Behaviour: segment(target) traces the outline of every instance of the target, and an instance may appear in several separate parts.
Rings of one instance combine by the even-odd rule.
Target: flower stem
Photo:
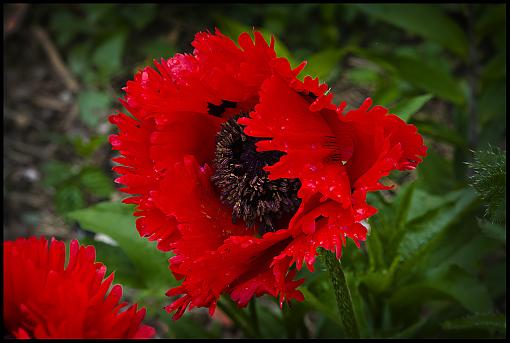
[[[236,327],[240,328],[248,338],[253,338],[257,337],[256,333],[251,326],[248,319],[244,316],[242,310],[238,309],[236,304],[231,301],[229,301],[228,297],[222,297],[217,303],[218,308],[219,308],[235,323]]]
[[[249,307],[252,323],[254,330],[258,337],[260,337],[260,328],[258,318],[257,310],[256,305],[255,298],[252,298],[250,301]]]
[[[354,312],[350,293],[340,262],[333,253],[323,248],[319,248],[319,254],[322,260],[323,264],[327,267],[334,290],[336,299],[342,322],[346,331],[347,336],[351,338],[360,338],[359,332]]]

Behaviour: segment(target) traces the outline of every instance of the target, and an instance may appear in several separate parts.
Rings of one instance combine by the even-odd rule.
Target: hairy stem
[[[342,322],[346,331],[347,336],[351,338],[360,338],[359,332],[354,312],[350,293],[340,262],[333,253],[323,248],[319,248],[319,254],[323,263],[327,268],[332,282],[338,307],[341,317]]]

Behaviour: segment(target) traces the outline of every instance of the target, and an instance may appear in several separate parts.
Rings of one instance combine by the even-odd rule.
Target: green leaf
[[[156,247],[154,242],[150,242],[145,238],[141,238],[136,230],[135,221],[133,214],[133,207],[119,203],[103,202],[88,208],[68,213],[68,217],[79,222],[82,227],[93,232],[106,234],[117,242],[121,248],[129,258],[139,274],[142,277],[144,286],[159,291],[170,288],[176,285],[176,282],[168,269],[168,262],[169,254],[160,252]]]
[[[107,268],[107,273],[115,272],[115,282],[132,288],[142,288],[143,286],[142,279],[137,270],[126,254],[118,247],[86,237],[79,240],[81,244],[93,245],[96,251],[96,260],[104,264]]]
[[[400,261],[398,258],[394,260],[392,265],[390,268],[376,271],[371,271],[366,273],[360,277],[360,282],[364,283],[370,290],[376,294],[380,294],[386,292],[392,286],[394,275],[399,265]]]
[[[506,51],[504,50],[498,54],[491,59],[485,66],[481,75],[482,79],[506,79]]]
[[[490,269],[487,272],[487,279],[486,283],[491,295],[496,299],[502,297],[506,297],[507,292],[506,283],[506,275],[507,271],[506,258],[505,254],[496,264],[492,265]]]
[[[506,100],[506,78],[503,79],[495,80],[488,82],[484,85],[478,100],[478,111],[481,128],[478,146],[485,146],[489,144],[499,145],[506,139],[506,123],[507,119]]]
[[[441,195],[454,189],[456,182],[454,174],[454,166],[452,161],[447,159],[429,147],[427,154],[422,164],[417,169],[418,178],[416,182],[418,187],[430,193]],[[419,132],[423,133],[420,129]]]
[[[418,96],[408,99],[402,101],[395,106],[390,108],[390,112],[395,114],[399,116],[403,121],[408,121],[410,117],[422,108],[434,95],[428,94]]]
[[[429,321],[429,317],[422,317],[416,322],[409,326],[404,329],[398,330],[400,331],[388,338],[399,339],[407,339],[411,337],[415,337],[416,334],[427,325]]]
[[[474,313],[492,311],[492,306],[491,299],[487,290],[477,279],[462,269],[456,266],[452,266],[432,278],[396,289],[389,302],[400,309],[412,306],[419,306],[428,301],[438,299],[453,299],[468,310]]]
[[[92,61],[101,73],[106,76],[113,75],[119,71],[121,67],[121,61],[126,40],[127,37],[125,33],[121,32],[109,37],[101,43],[94,52],[92,57]]]
[[[218,300],[217,304],[218,308],[228,316],[235,323],[237,327],[241,329],[246,336],[250,338],[253,338],[257,336],[254,328],[251,324],[250,319],[245,311],[241,308],[228,296],[224,295]]]
[[[372,271],[385,269],[386,265],[384,255],[384,251],[383,246],[381,242],[380,235],[382,234],[375,227],[373,231],[371,227],[366,243],[367,253],[369,258],[370,270]]]
[[[267,305],[263,302],[258,300],[253,302],[257,307],[258,317],[261,333],[260,337],[267,338],[286,338],[284,330],[281,329],[284,324],[282,318],[282,311],[276,306],[269,306],[271,305],[276,305],[273,303],[267,303]]]
[[[281,311],[282,315],[282,320],[286,333],[286,338],[300,338],[305,337],[306,339],[309,331],[305,329],[304,317],[306,314],[308,309],[305,303],[300,302],[296,302],[290,306],[284,306]],[[341,332],[338,333],[341,334]]]
[[[411,122],[418,127],[418,130],[421,134],[429,136],[457,146],[463,148],[466,146],[466,139],[458,132],[448,128],[444,125],[436,122],[421,120],[416,120]]]
[[[103,171],[96,167],[89,167],[82,170],[79,176],[79,181],[83,188],[88,191],[92,194],[101,197],[109,197],[114,190],[111,178],[106,175]]]
[[[163,320],[166,321],[169,330],[165,337],[167,338],[188,339],[221,338],[222,331],[222,327],[220,323],[216,321],[213,321],[206,326],[202,322],[202,318],[191,315],[185,315],[177,321],[171,320],[171,316],[167,315]]]
[[[153,20],[157,12],[157,4],[150,4],[147,3],[143,4],[137,4],[121,5],[120,11],[123,16],[138,30],[142,29],[149,23]]]
[[[389,78],[384,75],[378,75],[376,82],[376,87],[375,91],[372,95],[373,103],[381,106],[388,107],[394,103],[400,97],[403,90],[407,85],[399,80],[395,78]]]
[[[478,16],[478,19],[475,26],[476,35],[478,39],[483,38],[488,35],[494,35],[502,31],[501,28],[506,25],[506,4],[493,4],[490,6],[486,6],[483,11],[482,15]]]
[[[100,92],[94,91],[85,91],[80,94],[78,100],[79,111],[81,120],[90,127],[92,128],[96,126],[102,118],[106,118],[107,114],[110,104],[110,97],[106,94]]]
[[[312,76],[313,78],[318,77],[320,81],[324,82],[328,80],[333,70],[339,63],[342,57],[345,55],[346,51],[345,49],[334,48],[332,49],[324,50],[312,55],[308,59],[307,65],[304,70],[303,74]]]
[[[480,228],[481,228],[482,233],[491,238],[501,242],[505,244],[506,246],[506,227],[495,223],[491,223],[490,221],[479,218],[477,218],[478,223]]]
[[[409,56],[395,56],[391,59],[398,76],[418,88],[459,105],[464,104],[465,100],[464,93],[460,86],[459,82],[444,70],[435,66],[428,61]]]
[[[477,201],[477,195],[470,189],[466,188],[449,194],[445,196],[450,202],[431,213],[430,212],[425,216],[423,215],[412,221],[407,224],[408,228],[399,245],[397,258],[401,258],[402,262],[398,272],[400,275],[407,276],[410,271],[420,260],[420,259],[426,252],[431,250],[434,245],[444,237],[448,228],[454,223],[458,222],[462,217]]]
[[[396,74],[398,66],[391,60],[394,58],[387,58],[390,57],[386,54],[379,53],[368,49],[361,48],[357,46],[350,46],[345,48],[350,52],[351,52],[355,55],[372,62],[377,66],[391,74]],[[364,68],[376,70],[373,66],[369,65]]]
[[[474,329],[476,328],[490,330],[498,330],[506,333],[506,316],[502,314],[492,314],[488,313],[486,314],[476,314],[464,317],[447,321],[442,324],[443,329],[448,330],[457,330]]]
[[[84,43],[75,46],[71,49],[68,55],[68,64],[72,73],[81,79],[83,79],[86,74],[91,72],[90,54],[91,46],[90,42],[82,42]]]
[[[421,189],[417,188],[412,194],[412,197],[409,198],[408,211],[405,221],[406,224],[413,221],[417,221],[421,219],[427,220],[432,218],[433,212],[441,209],[442,207],[450,205],[460,199],[461,193],[455,192],[450,193],[439,196],[433,195]]]
[[[473,224],[474,220],[470,217],[454,226],[451,232],[451,236],[446,243],[441,245],[429,253],[423,258],[420,267],[421,271],[427,274],[433,273],[440,268],[448,268],[453,265],[459,266],[466,271],[473,274],[473,271],[479,270],[486,258],[494,253],[494,241],[483,236]]]
[[[43,175],[44,173],[43,184],[46,187],[55,187],[68,181],[68,180],[75,175],[72,171],[72,167],[70,164],[54,160],[51,160],[44,163],[42,167]]]
[[[303,294],[305,298],[305,302],[313,308],[320,312],[331,320],[338,324],[342,325],[340,318],[335,310],[328,305],[325,304],[319,299],[310,291],[306,288],[300,288],[300,290]]]
[[[101,19],[105,17],[112,12],[117,5],[113,4],[95,4],[84,4],[80,6],[86,13],[86,18],[89,24],[93,24],[98,23]]]
[[[55,195],[55,203],[57,211],[62,214],[82,208],[85,206],[85,201],[81,189],[77,185],[73,184],[69,184],[58,188]]]
[[[399,187],[396,196],[391,203],[385,201],[378,201],[370,195],[369,203],[373,206],[379,209],[379,212],[368,220],[371,227],[370,234],[366,242],[368,257],[369,255],[370,266],[377,266],[377,268],[371,268],[370,271],[381,271],[387,269],[391,261],[396,255],[398,244],[406,230],[406,224],[413,198],[416,182]],[[375,245],[371,242],[373,236],[380,240]],[[378,196],[380,200],[385,199],[381,196]],[[374,193],[376,197],[380,193]],[[375,252],[371,250],[376,248]]]
[[[465,104],[465,93],[458,82],[447,69],[440,67],[418,54],[396,54],[390,55],[386,52],[383,53],[357,47],[350,47],[347,49],[354,54],[375,63],[388,73],[396,76],[402,80],[407,82],[417,88],[459,105]]]
[[[481,124],[485,126],[488,122],[492,120],[496,121],[498,126],[502,126],[506,129],[506,79],[502,80],[495,80],[487,83],[481,93],[478,100],[479,102],[479,111]],[[487,130],[492,136],[493,132],[492,130]]]
[[[90,138],[83,138],[78,136],[71,138],[71,141],[75,150],[80,156],[84,157],[88,157],[94,153],[97,149],[108,141],[106,135],[98,135]]]
[[[444,47],[461,56],[466,58],[468,51],[468,42],[464,33],[458,25],[443,12],[442,8],[436,5],[414,4],[364,4],[355,6],[365,13],[385,22],[396,26],[409,32],[440,43]]]
[[[168,58],[174,55],[176,51],[175,46],[165,38],[160,38],[158,39],[149,41],[145,44],[143,49],[146,53],[148,62],[152,63],[154,59],[158,60],[161,58]]]
[[[93,28],[85,21],[79,20],[77,16],[67,9],[60,7],[55,7],[56,10],[51,17],[50,22],[50,26],[56,37],[56,43],[61,47],[68,45],[79,33],[92,34]]]
[[[400,188],[397,196],[394,201],[394,205],[397,209],[395,217],[395,225],[398,231],[399,231],[405,228],[405,223],[409,220],[416,216],[416,207],[412,208],[410,205],[414,203],[410,200],[416,198],[420,192],[419,190],[416,190],[416,183],[411,183],[406,185],[405,185]],[[420,204],[420,209],[423,209],[425,207],[422,201]]]
[[[367,85],[365,86],[372,85],[379,81],[379,75],[380,71],[373,68],[367,67],[359,67],[357,68],[353,68],[346,71],[346,75],[349,80],[357,84],[362,85]],[[307,67],[308,69],[308,64]]]

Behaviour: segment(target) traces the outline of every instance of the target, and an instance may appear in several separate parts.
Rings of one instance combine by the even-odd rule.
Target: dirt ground
[[[77,118],[76,96],[79,86],[71,76],[66,76],[65,65],[55,46],[44,29],[29,26],[26,20],[27,5],[4,5],[4,115],[3,119],[4,149],[4,178],[4,239],[13,239],[20,236],[37,235],[56,236],[62,238],[70,238],[74,233],[54,211],[52,188],[43,187],[44,174],[41,166],[47,161],[58,159],[63,160],[72,159],[68,149],[57,142],[59,138],[71,134],[88,135],[87,129]],[[109,155],[101,157],[108,163]]]

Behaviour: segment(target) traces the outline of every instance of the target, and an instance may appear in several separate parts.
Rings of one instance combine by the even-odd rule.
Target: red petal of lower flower
[[[102,264],[95,261],[95,250],[93,246],[80,246],[76,240],[70,243],[69,262],[64,269],[65,247],[63,242],[52,239],[49,245],[46,239],[31,238],[4,242],[4,324],[7,331],[20,338],[148,338],[154,335],[154,329],[140,324],[145,315],[145,309],[137,311],[135,304],[119,314],[120,309],[126,306],[126,302],[119,302],[122,295],[122,288],[117,284],[107,293],[113,279],[113,274],[105,279],[106,267]]]

